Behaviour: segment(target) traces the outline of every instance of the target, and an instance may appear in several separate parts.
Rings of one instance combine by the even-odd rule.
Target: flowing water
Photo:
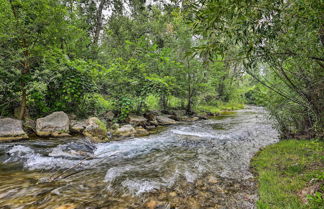
[[[151,136],[97,144],[92,144],[85,138],[43,139],[37,139],[0,144],[0,208],[54,208],[67,204],[72,208],[200,208],[254,208],[255,202],[257,198],[255,180],[249,170],[249,163],[252,156],[262,147],[278,141],[278,134],[272,127],[272,122],[267,119],[267,113],[261,108],[252,106],[231,114],[203,121],[171,126],[161,133]]]

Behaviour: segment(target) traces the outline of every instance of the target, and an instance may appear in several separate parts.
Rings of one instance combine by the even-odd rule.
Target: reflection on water
[[[249,171],[249,160],[259,148],[277,141],[277,133],[271,126],[271,122],[267,120],[267,114],[262,108],[250,107],[219,118],[182,125],[172,126],[159,134],[146,137],[96,144],[92,144],[84,138],[58,139],[38,139],[20,142],[0,144],[0,207],[15,208],[54,208],[67,204],[77,208],[209,208],[253,208],[256,199],[255,190],[255,183],[252,175]]]

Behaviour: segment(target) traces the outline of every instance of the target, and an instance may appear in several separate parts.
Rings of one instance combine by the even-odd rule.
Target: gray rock
[[[104,117],[105,117],[105,119],[109,120],[107,121],[112,121],[114,119],[115,115],[112,111],[110,111],[106,113]]]
[[[128,122],[129,123],[134,126],[145,125],[147,121],[147,119],[142,116],[132,115],[130,115],[127,120]]]
[[[159,123],[159,124],[164,125],[170,125],[178,123],[174,120],[166,116],[157,116],[156,118]]]
[[[185,116],[186,112],[185,110],[174,110],[171,112],[172,116],[170,116],[172,119],[180,121],[183,120],[184,116]]]
[[[148,121],[152,121],[156,120],[156,116],[160,115],[162,113],[160,113],[156,111],[148,111],[150,112],[146,112],[144,115],[146,119],[147,117]]]
[[[87,121],[83,121],[85,120],[81,121],[71,120],[70,124],[70,128],[71,132],[76,133],[80,133],[80,134],[84,131],[88,124],[87,125]]]
[[[39,136],[51,136],[56,137],[65,136],[69,136],[69,119],[68,115],[61,111],[59,112],[55,112],[43,118],[40,118],[36,120],[36,134]]]
[[[95,142],[99,142],[107,140],[107,131],[106,124],[96,117],[91,117],[86,121],[87,125],[84,130],[83,133],[83,135],[89,137],[91,141]]]
[[[8,118],[2,118],[4,119],[0,119],[0,141],[3,140],[11,140],[26,139],[28,138],[27,134],[24,131],[22,127],[22,121],[14,119]]]
[[[136,131],[132,125],[123,125],[123,126],[117,129],[114,133],[114,135],[127,137],[128,136],[132,136],[137,133],[136,132]]]

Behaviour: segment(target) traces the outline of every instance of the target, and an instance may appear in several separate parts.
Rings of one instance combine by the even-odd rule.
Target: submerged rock
[[[132,125],[123,125],[114,132],[114,135],[126,137],[128,136],[132,136],[137,133],[136,132],[136,131]]]
[[[178,123],[174,120],[168,117],[164,116],[157,116],[156,118],[159,124],[164,125],[170,125]]]
[[[69,118],[67,114],[61,111],[59,112],[55,112],[45,117],[37,119],[36,122],[36,134],[39,136],[49,136],[58,137],[65,136],[69,136],[69,122],[70,124]]]
[[[105,123],[104,123],[99,119],[96,117],[90,117],[87,121],[87,125],[83,132],[83,135],[89,137],[91,141],[96,142],[98,142],[103,141],[108,139],[107,134],[107,129]]]
[[[8,118],[2,118],[4,119],[0,119],[0,140],[10,140],[27,139],[28,137],[26,133],[24,131],[22,127],[22,121],[16,119]]]

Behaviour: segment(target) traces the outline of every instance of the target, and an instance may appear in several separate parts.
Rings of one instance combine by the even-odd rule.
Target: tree
[[[323,88],[324,84],[323,77],[324,60],[323,55],[323,5],[318,0],[304,1],[270,1],[266,0],[260,1],[246,1],[230,0],[224,1],[210,0],[201,2],[201,6],[194,8],[197,16],[195,21],[197,32],[209,39],[203,50],[224,55],[232,47],[239,47],[235,59],[241,61],[245,67],[245,71],[271,90],[274,97],[280,96],[280,99],[271,99],[272,113],[278,120],[283,133],[287,136],[292,135],[322,136],[324,120],[323,111]]]

